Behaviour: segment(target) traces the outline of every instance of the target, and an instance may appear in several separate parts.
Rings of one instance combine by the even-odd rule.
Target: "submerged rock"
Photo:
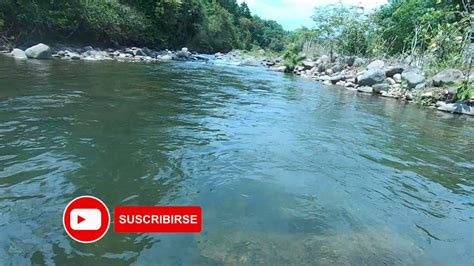
[[[437,110],[454,113],[463,114],[474,116],[474,108],[471,106],[465,103],[460,102],[454,103],[437,102],[436,105],[438,107]]]
[[[36,45],[29,48],[25,50],[25,53],[28,58],[41,59],[48,59],[52,57],[52,52],[50,47],[42,43],[40,43]]]

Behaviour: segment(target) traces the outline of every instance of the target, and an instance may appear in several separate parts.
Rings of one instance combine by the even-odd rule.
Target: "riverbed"
[[[133,63],[109,61],[99,62],[47,60],[21,60],[0,56],[0,264],[123,265],[134,263],[138,265],[185,265],[326,264],[467,265],[474,260],[474,118],[424,109],[416,105],[324,85],[262,68],[226,65],[218,62],[169,62]],[[98,242],[88,245],[77,243],[68,237],[62,226],[63,209],[70,200],[81,195],[93,195],[105,202],[110,209],[120,205],[199,205],[203,212],[203,232],[199,234],[115,234],[112,229]]]

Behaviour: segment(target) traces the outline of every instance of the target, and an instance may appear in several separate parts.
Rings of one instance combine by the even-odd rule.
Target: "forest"
[[[390,0],[389,3],[375,10],[366,10],[362,7],[334,4],[315,8],[313,18],[314,26],[310,28],[303,27],[294,31],[286,31],[276,21],[263,19],[253,14],[245,2],[238,4],[236,0],[107,0],[100,1],[80,0],[60,1],[56,0],[40,1],[0,0],[0,34],[5,42],[16,44],[32,44],[38,41],[53,43],[72,43],[108,46],[144,46],[162,49],[178,49],[185,46],[197,52],[226,52],[234,49],[255,50],[263,49],[280,55],[284,54],[289,65],[296,64],[302,52],[307,56],[342,54],[369,57],[380,57],[413,55],[418,60],[426,60],[433,64],[448,66],[458,65],[466,62],[466,51],[472,43],[470,32],[473,26],[472,4],[470,0]]]

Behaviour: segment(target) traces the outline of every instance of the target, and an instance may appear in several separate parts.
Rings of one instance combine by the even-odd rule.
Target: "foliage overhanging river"
[[[420,109],[415,105],[403,105],[393,100],[323,86],[311,81],[292,77],[259,68],[227,66],[197,62],[148,63],[37,61],[16,61],[12,58],[0,57],[0,264],[51,263],[72,265],[97,263],[114,265],[129,264],[278,264],[467,264],[473,261],[474,195],[474,118]],[[87,245],[74,242],[64,232],[61,221],[64,207],[72,198],[84,194],[98,196],[110,207],[121,205],[200,205],[203,209],[203,234],[114,234],[112,225],[107,235],[95,244]]]

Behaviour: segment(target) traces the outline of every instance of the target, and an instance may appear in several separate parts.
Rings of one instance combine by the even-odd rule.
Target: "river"
[[[273,72],[266,69],[199,62],[147,63],[16,60],[0,55],[0,264],[119,265],[185,265],[326,264],[467,265],[474,261],[474,123],[473,117],[448,114],[389,99],[321,85],[316,82]],[[203,211],[203,232],[199,234],[117,234],[110,228],[106,236],[96,243],[87,245],[74,242],[63,230],[62,212],[70,200],[81,195],[93,195],[104,201],[110,208],[121,205],[200,205]]]

